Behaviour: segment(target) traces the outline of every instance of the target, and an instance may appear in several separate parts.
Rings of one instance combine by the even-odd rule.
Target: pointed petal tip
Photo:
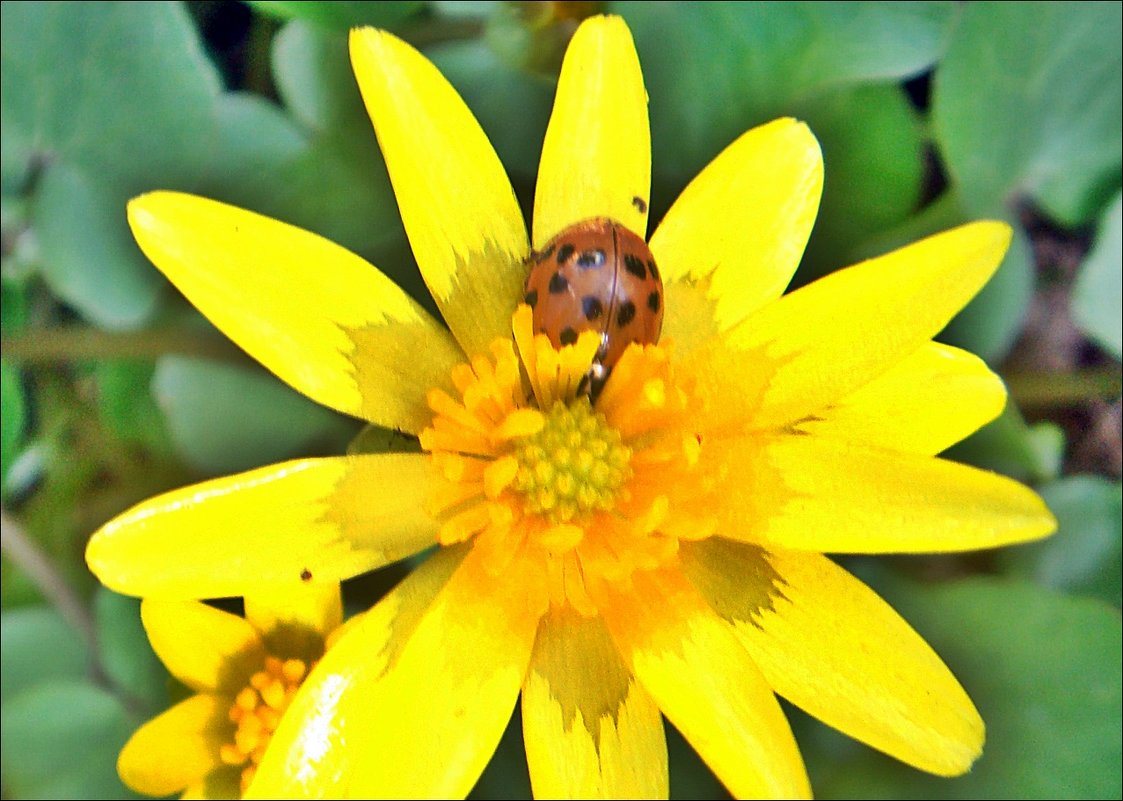
[[[1039,513],[1039,518],[1037,530],[1040,532],[1033,536],[1027,538],[1030,540],[1042,539],[1051,536],[1057,532],[1058,526],[1058,521],[1041,496],[1034,492],[1033,494],[1040,506]]]
[[[100,553],[99,543],[95,542],[96,535],[89,540],[86,547],[84,557],[88,570],[103,584],[107,584],[103,578],[104,567]]]
[[[131,229],[135,231],[151,227],[156,213],[156,208],[174,193],[163,190],[154,190],[131,198],[126,205],[126,216]]]
[[[358,73],[361,63],[369,66],[371,61],[375,61],[384,56],[384,52],[388,45],[402,42],[386,31],[369,26],[350,28],[348,39],[349,54],[353,69]]]
[[[364,49],[369,57],[379,58],[384,56],[388,50],[403,49],[413,50],[412,46],[389,31],[371,26],[362,26],[350,28],[348,40],[352,65],[356,60],[356,54]]]
[[[112,558],[108,529],[112,523],[108,523],[100,528],[92,535],[87,543],[85,551],[85,559],[88,569],[103,585],[115,592],[127,595],[132,595],[119,579],[118,572]]]
[[[773,128],[784,135],[790,143],[790,150],[784,155],[793,161],[802,160],[808,169],[807,174],[817,186],[814,192],[817,199],[816,210],[821,196],[824,171],[822,148],[817,136],[806,122],[793,117],[782,117],[760,126],[763,129]]]
[[[610,31],[614,33],[625,32],[631,38],[630,29],[625,21],[621,16],[614,14],[597,14],[584,19],[578,27],[573,37],[580,35],[586,35],[599,30]]]
[[[384,31],[370,26],[352,27],[349,31],[349,43],[352,49],[361,42],[368,41],[377,43]]]
[[[972,704],[968,709],[962,710],[965,717],[964,722],[963,740],[947,742],[945,752],[920,767],[927,772],[946,778],[955,778],[969,773],[982,754],[986,738],[985,723]]]
[[[179,202],[189,202],[193,201],[216,202],[204,197],[185,192],[162,189],[156,189],[142,193],[131,198],[127,203],[127,209],[132,210],[138,210],[156,211],[161,205]]]
[[[587,41],[595,38],[599,40],[594,46],[602,51],[618,52],[629,51],[634,55],[636,50],[634,40],[629,27],[622,17],[612,14],[603,14],[585,18],[571,37],[567,52],[590,46],[591,42]]]
[[[933,234],[920,242],[942,239],[948,249],[949,255],[964,258],[969,253],[973,253],[975,263],[980,266],[987,265],[992,275],[1004,258],[1012,240],[1013,230],[1009,224],[1000,220],[984,219],[970,222]]]
[[[1013,227],[1005,221],[985,219],[970,223],[963,227],[974,229],[980,238],[991,239],[996,246],[1000,246],[1004,252],[1008,247],[1013,235]]]

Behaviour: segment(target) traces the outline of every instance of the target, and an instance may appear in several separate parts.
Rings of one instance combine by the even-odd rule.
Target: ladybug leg
[[[584,393],[588,395],[591,404],[595,405],[597,399],[608,379],[610,372],[610,368],[607,368],[599,361],[594,361],[587,373],[583,376],[578,386],[578,393]]]

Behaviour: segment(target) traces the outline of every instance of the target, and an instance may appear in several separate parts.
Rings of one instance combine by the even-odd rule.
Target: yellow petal
[[[221,765],[218,750],[233,732],[233,726],[226,718],[231,699],[212,695],[195,695],[171,708],[143,725],[133,734],[120,753],[116,768],[123,782],[137,792],[153,796],[165,796],[182,791],[191,785],[202,782],[209,772]]]
[[[676,568],[635,574],[631,591],[615,595],[603,611],[607,627],[637,676],[670,721],[677,727],[736,798],[810,798],[810,789],[803,763],[784,715],[768,684],[728,624],[721,620]]]
[[[722,618],[733,625],[737,635],[776,692],[833,727],[920,769],[947,776],[964,773],[981,752],[985,727],[969,698],[945,665],[917,633],[871,590],[820,554],[764,551],[758,547],[716,539],[682,546],[684,572]],[[772,588],[765,596],[759,589],[764,582]]]
[[[524,263],[530,252],[521,211],[504,169],[482,129],[459,95],[422,54],[389,33],[366,28],[353,30],[349,39],[352,63],[366,107],[374,125],[416,261],[432,295],[457,340],[469,356],[486,351],[494,337],[509,336],[511,315],[519,299],[526,272]]]
[[[748,435],[724,440],[710,440],[702,455],[712,469],[723,474],[720,534],[735,539],[802,550],[845,553],[891,553],[946,552],[994,547],[1040,538],[1055,529],[1055,521],[1039,497],[1028,488],[1004,476],[933,457],[869,448],[844,441],[803,435],[775,436]]]
[[[652,235],[650,245],[666,285],[684,281],[701,287],[713,305],[712,314],[719,330],[727,330],[753,312],[780,296],[798,265],[816,217],[823,184],[822,155],[817,141],[806,125],[791,119],[780,119],[748,131],[731,144],[688,185]],[[679,330],[690,325],[669,302],[666,307],[663,335],[677,343],[681,338]]]
[[[222,692],[232,697],[244,684],[249,675],[262,665],[265,653],[259,633],[245,619],[199,602],[145,599],[141,606],[142,620],[153,649],[172,675],[191,688],[201,691]]]
[[[576,31],[564,58],[553,109],[543,146],[535,197],[533,242],[539,249],[563,229],[587,218],[604,217],[616,220],[643,238],[646,234],[650,184],[651,150],[646,91],[632,37],[623,19],[612,15],[587,19]]]
[[[292,461],[194,485],[149,499],[109,522],[93,536],[86,551],[87,564],[105,585],[125,594],[171,598],[206,598],[242,595],[270,582],[337,582],[415,553],[434,543],[437,526],[422,510],[432,473],[428,457],[420,454],[380,454]]]
[[[381,425],[416,433],[431,421],[424,394],[432,387],[449,385],[449,372],[463,357],[448,333],[387,277],[361,258],[323,238],[272,219],[200,197],[170,192],[156,192],[133,199],[128,206],[128,219],[140,248],[180,291],[222,331],[282,379],[317,402]]]
[[[689,354],[684,369],[698,378],[697,394],[709,404],[708,426],[747,423],[757,430],[785,426],[813,414],[871,381],[929,341],[987,281],[1000,262],[1010,239],[1010,227],[1001,222],[981,222],[963,226],[825,277],[766,306],[729,331],[724,338]]]
[[[799,425],[799,430],[811,434],[839,438],[864,445],[929,455],[936,454],[969,435],[999,415],[1005,405],[1006,391],[1001,379],[979,358],[967,352],[937,343],[927,344],[864,386],[827,407]]]
[[[523,731],[533,793],[538,798],[666,798],[669,792],[666,743],[660,711],[624,665],[601,620],[555,609],[541,621],[522,697]]]
[[[341,625],[343,613],[341,592],[338,583],[291,583],[257,587],[244,600],[246,619],[258,630],[273,652],[293,656],[306,654],[312,658],[318,658],[328,636]]]
[[[416,797],[463,797],[472,788],[497,745],[513,709],[526,670],[537,622],[516,582],[504,582],[486,572],[473,552],[459,563],[463,548],[442,549],[335,643],[295,697],[258,772],[248,797],[351,798]]]

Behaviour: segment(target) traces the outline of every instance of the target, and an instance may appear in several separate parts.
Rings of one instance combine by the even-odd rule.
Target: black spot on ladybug
[[[648,260],[647,265],[648,269],[652,278],[658,280],[659,278],[659,273],[656,264],[654,260]]]
[[[584,374],[580,380],[577,388],[577,392],[579,395],[585,393],[589,385],[590,378],[588,374]]]
[[[587,296],[582,299],[582,309],[586,320],[592,321],[601,317],[604,310],[601,300],[595,296]]]
[[[631,300],[627,300],[620,305],[617,314],[617,323],[618,327],[622,328],[626,326],[634,319],[636,312],[635,304]]]
[[[632,254],[626,254],[624,257],[624,263],[627,271],[642,280],[646,278],[647,273],[643,261],[639,258]]]
[[[564,244],[559,248],[557,255],[557,263],[562,264],[569,260],[575,251],[575,247],[571,244]]]
[[[551,242],[543,252],[531,254],[536,262],[542,262],[549,258],[554,252],[555,245]]]
[[[568,281],[560,272],[556,272],[551,278],[548,284],[548,289],[551,294],[558,294],[566,291],[569,285]]]
[[[560,332],[559,339],[562,345],[572,345],[577,341],[578,335],[574,328],[568,326]]]
[[[309,582],[313,577],[311,571],[306,568],[301,571],[300,577],[303,582]]]
[[[581,253],[576,262],[579,268],[588,269],[599,268],[605,263],[606,253],[602,250],[592,250]]]
[[[647,301],[648,308],[653,312],[658,312],[660,307],[661,300],[658,291],[652,291],[649,295]]]
[[[535,307],[538,301],[538,290],[531,290],[525,294],[524,298],[524,302],[533,309]]]
[[[644,199],[638,196],[633,196],[632,200],[632,204],[636,209],[641,214],[646,212],[647,208],[647,204]]]

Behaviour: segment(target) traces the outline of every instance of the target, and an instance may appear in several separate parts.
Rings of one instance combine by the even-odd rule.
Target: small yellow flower
[[[811,231],[822,189],[821,150],[805,125],[787,118],[750,130],[731,144],[685,189],[648,241],[665,283],[663,341],[627,349],[594,402],[576,390],[597,349],[595,333],[557,350],[535,333],[521,294],[531,254],[576,222],[607,217],[642,237],[648,228],[650,152],[646,94],[630,33],[618,17],[597,17],[579,27],[565,58],[542,155],[529,239],[512,187],[487,138],[456,92],[421,54],[391,35],[365,28],[351,33],[351,60],[384,155],[413,251],[447,330],[367,262],[323,239],[273,220],[197,197],[161,192],[134,199],[128,215],[137,240],[151,260],[222,330],[295,388],[334,409],[419,436],[426,453],[369,455],[294,461],[191,487],[147,501],[106,525],[89,543],[87,562],[103,582],[121,592],[169,598],[234,596],[267,582],[336,582],[439,544],[436,553],[340,639],[304,684],[260,767],[251,796],[465,796],[490,758],[519,696],[532,785],[538,796],[661,797],[669,790],[662,714],[682,732],[735,796],[807,796],[811,788],[777,694],[861,741],[927,771],[950,776],[967,770],[982,748],[983,724],[968,697],[938,657],[887,605],[823,553],[916,553],[986,548],[1045,536],[1055,523],[1037,495],[1007,478],[936,458],[936,454],[998,415],[1005,388],[979,359],[931,339],[990,277],[1008,246],[1009,227],[992,221],[967,225],[844,270],[782,297]]]
[[[248,788],[280,722],[302,683],[323,655],[327,641],[341,624],[342,610],[339,586],[326,584],[285,589],[283,593],[260,592],[245,599],[245,618],[193,601],[144,600],[140,611],[152,646],[171,674],[196,693],[145,724],[133,735],[120,754],[117,768],[126,785],[139,792],[159,797],[177,793],[190,798],[239,798]]]

